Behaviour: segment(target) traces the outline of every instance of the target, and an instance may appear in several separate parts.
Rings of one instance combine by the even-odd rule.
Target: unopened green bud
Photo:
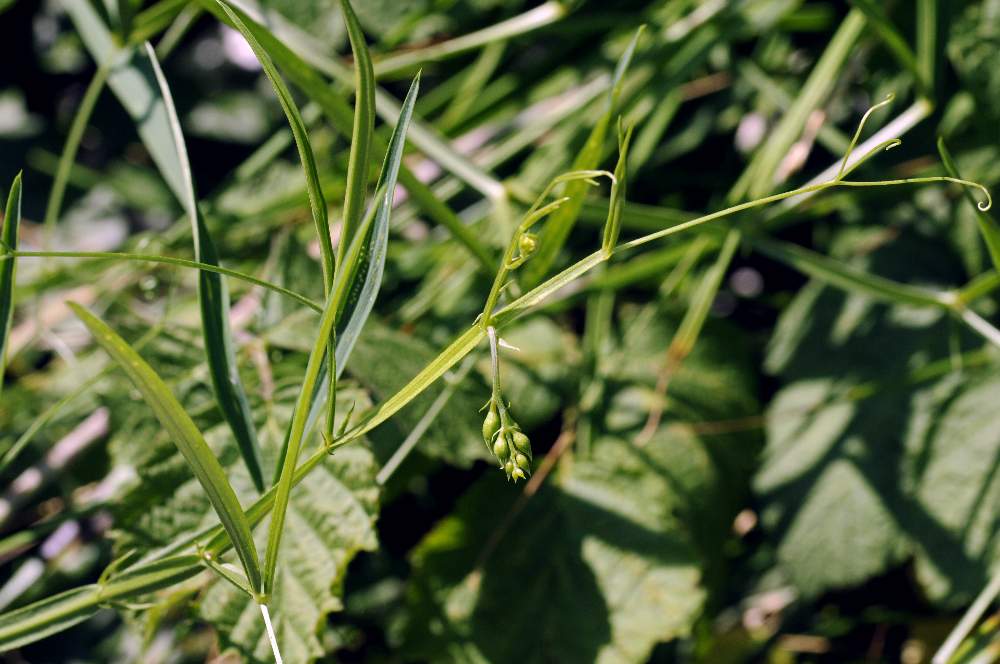
[[[526,479],[525,472],[520,468],[515,468],[510,475],[515,482],[519,479]]]
[[[536,235],[530,232],[526,232],[521,235],[518,244],[519,250],[522,256],[527,256],[533,253],[537,248],[538,241]]]
[[[482,427],[483,438],[487,445],[491,445],[493,438],[500,427],[500,419],[495,407],[491,407],[491,408],[484,420]]]
[[[515,454],[514,460],[516,464],[519,468],[526,469],[530,469],[530,462],[527,456],[521,453]]]
[[[504,468],[509,478],[515,470],[515,467],[512,461],[507,461],[504,466]]]
[[[512,441],[517,450],[529,454],[531,453],[530,440],[522,431],[515,431],[512,436]]]
[[[500,437],[495,442],[493,445],[493,453],[501,461],[505,460],[508,455],[509,457],[509,447],[507,441]]]

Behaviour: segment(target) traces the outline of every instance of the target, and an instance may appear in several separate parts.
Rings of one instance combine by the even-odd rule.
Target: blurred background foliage
[[[996,277],[974,207],[957,186],[934,186],[834,191],[701,227],[617,258],[502,334],[520,351],[505,354],[505,391],[544,468],[527,488],[504,483],[478,433],[490,375],[485,349],[357,445],[340,452],[293,494],[285,593],[275,612],[288,617],[286,662],[926,662],[986,583],[1000,552],[1000,385],[995,347],[946,309],[871,296],[866,274],[955,295],[983,320],[997,320]],[[862,113],[891,92],[896,99],[874,115],[865,137],[889,123],[904,144],[860,168],[860,180],[944,174],[935,144],[942,137],[962,175],[994,189],[1000,174],[1000,2],[741,0],[357,0],[386,100],[403,98],[409,77],[423,67],[418,129],[511,193],[506,201],[491,198],[412,136],[406,164],[464,221],[494,263],[511,230],[498,223],[498,205],[520,211],[552,176],[571,169],[594,126],[603,122],[613,67],[640,24],[647,25],[613,111],[634,126],[623,237],[628,239],[746,199],[799,186],[840,160]],[[96,578],[110,561],[128,551],[146,551],[212,521],[209,504],[148,410],[60,303],[71,298],[99,311],[166,379],[208,438],[244,499],[255,493],[213,399],[201,341],[194,273],[172,267],[99,260],[20,260],[9,367],[0,403],[0,453],[31,432],[30,444],[3,473],[0,613]],[[322,287],[304,183],[280,107],[245,41],[196,2],[94,2],[115,33],[155,44],[180,115],[206,217],[224,264],[321,299]],[[41,224],[59,156],[96,68],[63,2],[5,1],[0,11],[0,189],[24,168],[23,246],[190,256],[190,227],[116,96],[104,89],[83,132],[61,216],[52,230]],[[394,393],[479,314],[493,274],[411,197],[400,196],[377,308],[351,358],[338,400],[360,413]],[[268,661],[270,654],[239,593],[205,575],[136,604],[104,612],[60,635],[0,656],[4,661]],[[314,334],[314,314],[289,299],[230,280],[239,365],[269,468],[279,448]],[[350,54],[338,1],[242,1],[348,103]],[[350,136],[329,122],[308,89],[295,82],[329,202],[343,198]],[[591,192],[556,266],[596,250],[608,191]],[[997,620],[985,621],[954,661],[995,661]],[[393,454],[429,418],[412,454],[396,465]],[[613,128],[595,166],[614,167]],[[452,40],[471,33],[484,38],[451,53]],[[731,227],[742,230],[735,252],[723,241]],[[514,25],[500,40],[489,30]],[[707,307],[704,326],[692,312]]]

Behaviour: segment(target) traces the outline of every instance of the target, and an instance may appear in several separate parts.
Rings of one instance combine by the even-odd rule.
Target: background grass
[[[997,422],[995,220],[974,208],[981,192],[946,183],[829,191],[750,210],[620,252],[519,319],[503,314],[503,396],[534,446],[534,476],[530,483],[506,484],[479,432],[492,379],[484,334],[473,327],[518,220],[553,177],[572,169],[615,168],[619,115],[631,136],[620,236],[623,243],[723,208],[834,177],[862,114],[891,93],[895,99],[872,114],[855,155],[896,136],[903,144],[862,164],[852,180],[960,175],[992,189],[1000,178],[1000,5],[993,0],[942,3],[632,0],[618,3],[509,0],[374,0],[354,3],[376,74],[371,158],[353,158],[355,61],[338,2],[234,2],[287,85],[280,104],[253,54],[216,2],[78,2],[111,33],[110,47],[142,56],[150,39],[172,95],[191,168],[189,184],[171,172],[142,128],[153,117],[122,105],[115,69],[98,68],[73,2],[0,4],[0,194],[23,168],[19,251],[126,252],[214,263],[323,303],[328,288],[316,229],[364,211],[411,78],[422,73],[391,223],[382,288],[337,387],[335,427],[366,434],[327,459],[315,432],[302,441],[313,472],[291,491],[272,605],[286,661],[928,662],[973,599],[989,584],[998,552],[1000,427]],[[0,616],[63,591],[70,603],[102,586],[122,588],[135,562],[165,553],[190,555],[192,536],[217,524],[209,502],[152,413],[61,302],[72,299],[98,314],[153,366],[202,433],[245,509],[277,472],[319,318],[304,302],[236,278],[162,263],[51,257],[19,257],[0,413]],[[177,583],[143,598],[124,595],[60,635],[0,655],[10,661],[205,661],[223,651],[252,662],[271,655],[240,591],[172,557],[161,577]],[[612,187],[605,182],[556,192],[573,198],[538,228],[539,254],[516,272],[500,306],[600,248]],[[953,661],[994,661],[996,618],[985,621]],[[455,339],[455,366],[433,363],[427,376],[445,375],[420,395],[400,391]],[[220,393],[218,375],[229,364],[246,399]],[[269,517],[252,513],[258,550],[265,550]],[[358,421],[407,405],[370,431]],[[243,461],[256,455],[264,471],[255,478]],[[223,282],[232,296],[219,298],[203,299]],[[203,324],[219,333],[206,350]]]

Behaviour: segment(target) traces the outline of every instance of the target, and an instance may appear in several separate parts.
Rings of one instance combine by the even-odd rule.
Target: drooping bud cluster
[[[500,468],[504,470],[509,480],[527,479],[531,473],[532,454],[529,437],[521,431],[519,425],[514,421],[502,400],[491,398],[487,404],[488,410],[483,426],[483,435],[485,443],[498,462]]]

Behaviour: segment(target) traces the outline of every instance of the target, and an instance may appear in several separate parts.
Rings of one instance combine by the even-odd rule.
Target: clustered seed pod
[[[508,409],[500,402],[491,399],[488,404],[489,410],[483,424],[483,437],[488,447],[498,462],[500,468],[504,470],[509,480],[515,481],[529,477],[531,473],[532,454],[529,440],[511,416]]]
[[[491,399],[489,412],[484,420],[482,427],[482,432],[484,440],[488,448],[491,448],[493,440],[500,428],[500,419],[495,405]]]

